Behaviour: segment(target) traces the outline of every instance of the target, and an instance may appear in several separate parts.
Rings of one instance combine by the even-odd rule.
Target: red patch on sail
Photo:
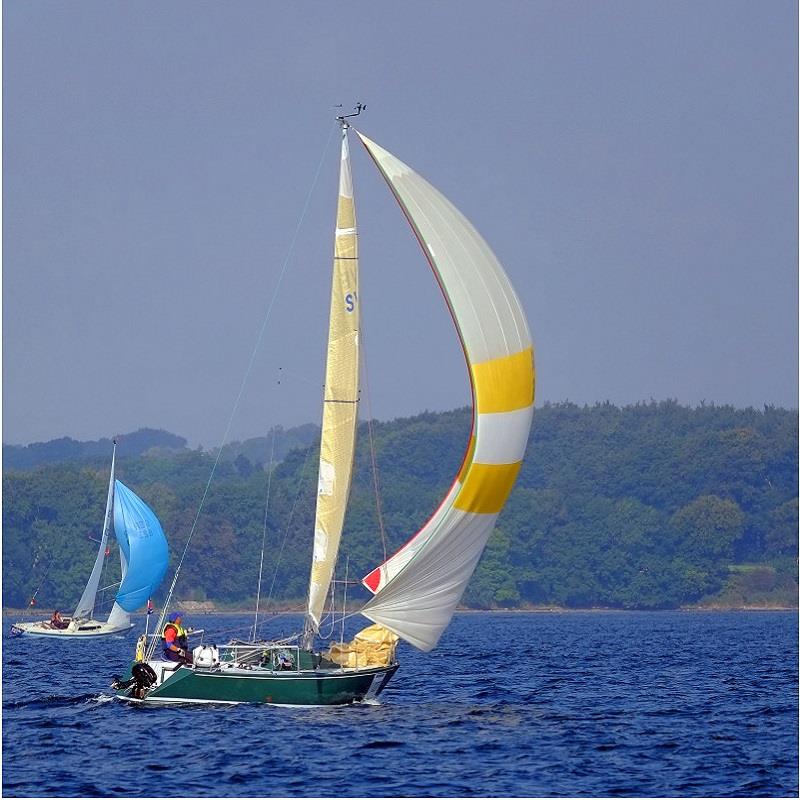
[[[377,568],[362,579],[362,583],[374,593],[376,592],[380,583],[380,568]]]

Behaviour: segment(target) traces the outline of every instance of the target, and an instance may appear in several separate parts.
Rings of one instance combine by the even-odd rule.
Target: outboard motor
[[[115,678],[110,687],[115,690],[123,690],[133,687],[129,695],[138,699],[142,699],[149,688],[155,684],[157,680],[157,676],[154,670],[147,663],[141,662],[136,662],[131,669],[132,677],[126,681],[122,681],[119,677]]]

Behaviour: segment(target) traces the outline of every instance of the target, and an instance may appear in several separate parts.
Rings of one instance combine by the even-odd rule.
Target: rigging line
[[[346,613],[347,595],[347,589],[349,573],[349,555],[346,560],[346,561],[343,601],[341,624],[340,645],[343,644],[345,627],[344,625]]]
[[[290,512],[284,532],[283,538],[277,560],[276,558],[275,568],[267,600],[267,607],[272,602],[273,596],[273,592],[281,559],[288,537],[291,524],[299,499],[300,494],[304,483],[306,470],[311,452],[314,448],[310,445],[306,450],[305,458],[293,505]]]
[[[291,615],[295,615],[299,612],[291,611],[278,611],[274,612],[270,612],[269,618],[263,620],[259,623],[259,627],[263,627],[280,617]],[[235,633],[243,630],[243,625],[237,625],[233,627],[215,631],[215,636],[220,637]],[[255,644],[249,640],[244,643],[251,644]]]
[[[342,623],[346,620],[348,620],[353,617],[361,615],[361,609],[360,609],[353,611],[344,615],[342,619]]]
[[[222,441],[219,447],[195,517],[159,618],[157,630],[162,630],[168,609],[180,571],[217,467],[224,447],[227,442],[235,415],[251,372],[284,277],[300,230],[308,210],[333,134],[339,127],[335,126],[331,130],[327,139],[310,188],[307,194],[303,208],[281,268],[277,282],[263,319],[261,327],[228,421]],[[151,659],[156,647],[155,640],[148,650],[147,659]]]
[[[36,597],[42,587],[43,586],[52,565],[54,563],[52,557],[50,561],[39,585],[33,594],[29,602],[29,606],[34,605]]]
[[[317,630],[317,635],[324,640],[329,638],[332,639],[335,631],[336,621],[336,605],[335,584],[332,582],[329,587],[329,592],[328,596],[330,603],[329,611],[330,623],[330,632],[327,634],[323,634],[321,630],[323,620],[321,620]],[[336,563],[334,563],[332,575],[335,577],[336,571]]]
[[[383,561],[387,561],[387,542],[381,504],[377,464],[374,442],[373,427],[373,417],[371,407],[371,396],[368,373],[366,343],[362,328],[359,332],[361,337],[361,349],[362,357],[361,362],[363,367],[365,390],[367,405],[367,420],[368,436],[370,448],[371,466],[376,506],[376,512],[383,550]]]
[[[108,552],[104,557],[103,565],[101,571],[101,578],[100,582],[105,582],[110,558],[110,552]],[[99,605],[100,609],[106,609],[106,604],[105,591],[111,586],[107,586],[99,590],[101,594]],[[110,551],[110,545],[106,544],[106,550]],[[94,617],[94,607],[90,616]],[[121,579],[119,583],[121,584]]]
[[[267,523],[274,459],[275,435],[275,429],[273,426],[272,433],[271,452],[267,488],[267,493],[265,507],[263,528],[262,545],[260,559],[257,592],[253,630],[253,641],[255,641],[258,624],[258,618],[263,569],[264,555],[266,543],[267,529]]]

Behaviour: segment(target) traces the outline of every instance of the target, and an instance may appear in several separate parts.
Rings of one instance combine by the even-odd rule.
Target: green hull
[[[399,666],[394,664],[390,666],[347,670],[304,670],[281,673],[266,669],[249,669],[226,668],[215,670],[204,670],[182,666],[160,683],[149,690],[138,702],[151,703],[256,703],[303,706],[345,705],[378,695]],[[117,696],[129,700],[136,700],[131,690],[122,690]]]

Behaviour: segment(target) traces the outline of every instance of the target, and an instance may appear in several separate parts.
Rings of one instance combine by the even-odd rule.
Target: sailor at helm
[[[162,632],[163,646],[163,656],[166,660],[184,663],[192,663],[192,657],[188,650],[188,631],[182,627],[182,616],[181,612],[173,612],[169,617],[167,622]]]

